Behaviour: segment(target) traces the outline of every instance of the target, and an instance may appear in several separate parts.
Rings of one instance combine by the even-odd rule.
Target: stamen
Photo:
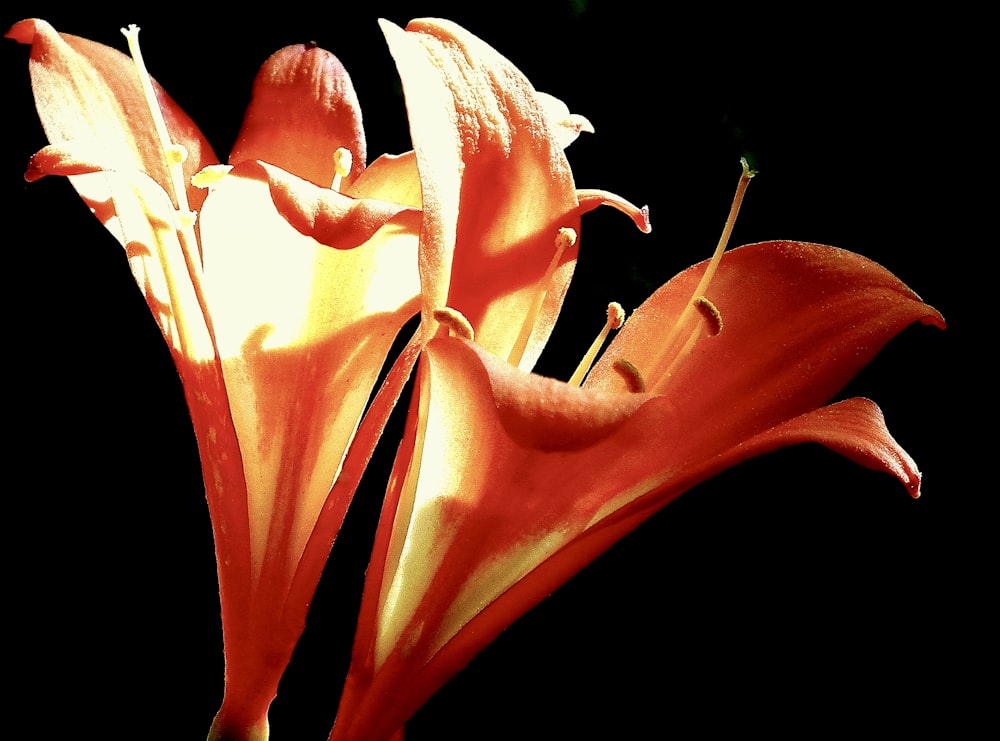
[[[705,320],[709,331],[710,336],[716,336],[722,331],[723,325],[723,320],[722,315],[718,308],[705,296],[699,296],[695,301],[695,305]]]
[[[650,364],[649,368],[661,368],[668,357],[672,357],[668,367],[664,372],[660,373],[654,383],[671,375],[672,371],[693,346],[702,325],[694,322],[696,314],[700,313],[708,323],[710,334],[717,334],[721,329],[721,313],[705,296],[706,291],[718,268],[730,237],[750,180],[756,173],[749,165],[746,158],[741,158],[742,172],[726,222],[716,248],[700,280],[687,304],[661,345],[660,350]],[[707,310],[712,318],[705,314]]]
[[[637,367],[628,360],[620,358],[613,363],[614,370],[622,376],[626,383],[629,391],[635,393],[642,393],[646,391],[646,385],[645,381]]]
[[[471,324],[463,314],[457,310],[449,307],[435,309],[432,317],[449,331],[450,336],[470,341],[474,341],[474,330]]]
[[[120,29],[127,40],[130,51],[138,73],[139,79],[161,146],[175,195],[175,205],[180,213],[190,212],[187,197],[182,164],[187,155],[186,150],[181,146],[172,142],[152,84],[151,78],[145,65],[138,40],[139,26],[132,24],[125,28]]]
[[[353,165],[353,155],[349,149],[342,147],[336,150],[333,155],[335,170],[335,174],[331,185],[332,190],[339,192],[344,178],[350,173]]]
[[[566,249],[575,245],[578,239],[577,231],[566,226],[558,230],[554,243],[555,247],[555,252],[542,278],[539,282],[539,287],[523,323],[518,337],[512,348],[507,361],[516,367],[520,364],[535,324],[538,313],[545,298],[552,278]]]
[[[616,302],[608,304],[606,323],[592,344],[569,380],[568,384],[574,386],[580,386],[593,364],[611,330],[620,328],[624,322],[625,313],[621,305]]]

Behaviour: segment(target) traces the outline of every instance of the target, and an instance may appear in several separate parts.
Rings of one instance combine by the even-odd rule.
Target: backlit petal
[[[353,158],[351,174],[343,182],[350,183],[365,168],[366,144],[357,97],[348,73],[334,55],[312,44],[298,44],[283,48],[267,59],[255,79],[251,101],[229,160],[234,165],[246,160],[258,160],[274,165],[323,187],[330,187],[334,176],[334,152],[339,148],[348,148]]]
[[[292,228],[273,203],[271,182],[259,177],[260,167],[249,163],[238,167],[215,188],[205,204],[200,224],[204,255],[205,288],[246,464],[256,568],[260,570],[269,552],[282,562],[275,566],[285,577],[298,561],[389,348],[401,326],[417,310],[416,233],[383,219],[384,226],[372,229],[372,223],[355,219],[350,208],[342,213],[342,232],[358,231],[355,249],[335,250]],[[336,233],[335,223],[328,222],[321,231]],[[320,190],[300,180],[302,191]]]
[[[668,334],[707,265],[698,264],[672,279],[633,313],[588,377],[586,388],[626,391],[626,382],[613,368],[620,358],[632,362],[646,381],[648,390],[669,396],[686,425],[715,431],[712,440],[731,446],[761,430],[823,405],[878,353],[886,342],[911,323],[918,322],[944,327],[942,317],[888,271],[860,255],[831,247],[797,242],[768,242],[743,247],[725,254],[717,273],[705,293],[722,315],[723,329],[717,336],[702,336],[678,363],[673,356],[659,358],[660,340]],[[687,436],[687,445],[694,446],[705,436]],[[690,455],[700,454],[693,446]]]
[[[580,230],[575,186],[561,147],[554,139],[533,87],[511,63],[476,37],[448,21],[422,20],[409,23],[406,32],[383,20],[382,27],[402,80],[423,193],[424,219],[421,244],[421,277],[424,294],[425,322],[431,323],[430,312],[445,305],[460,311],[473,324],[478,342],[492,352],[506,358],[515,342],[521,326],[510,318],[525,317],[540,287],[539,283],[552,259],[558,229],[567,227]],[[575,262],[576,246],[564,253],[559,274],[550,291],[560,302]],[[550,325],[538,328],[522,363],[530,368],[551,330]]]
[[[29,68],[38,112],[49,141],[54,144],[76,141],[94,143],[106,151],[108,159],[119,163],[130,162],[133,168],[149,175],[168,193],[173,193],[162,149],[132,60],[117,50],[76,36],[58,34],[45,20],[29,19],[16,24],[5,34],[18,42],[31,45]],[[217,160],[209,144],[195,124],[154,81],[154,87],[173,142],[182,145],[188,154],[183,166],[186,178]],[[189,186],[187,196],[192,209],[198,210],[204,195],[199,189]]]

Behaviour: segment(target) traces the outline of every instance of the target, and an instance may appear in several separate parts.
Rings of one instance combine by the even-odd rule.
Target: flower
[[[890,436],[877,405],[863,398],[825,405],[900,330],[914,321],[944,327],[942,317],[885,269],[856,254],[826,246],[792,242],[760,243],[722,254],[750,173],[746,170],[716,256],[669,281],[636,311],[580,387],[528,373],[533,359],[518,354],[516,336],[525,336],[524,310],[503,312],[494,299],[475,299],[484,282],[478,273],[462,274],[453,264],[422,272],[425,330],[440,321],[452,335],[430,338],[422,352],[406,430],[390,480],[365,587],[352,663],[331,741],[381,741],[401,738],[403,724],[432,694],[513,621],[637,525],[692,486],[741,461],[798,442],[818,442],[863,465],[892,474],[917,497],[920,477],[913,461]],[[451,24],[420,20],[401,30],[383,25],[407,92],[415,146],[422,151],[423,107],[443,112],[470,87],[483,96],[466,116],[427,124],[425,137],[436,131],[442,154],[460,142],[495,142],[492,126],[532,107],[510,105],[523,81],[493,50]],[[426,194],[435,192],[422,171],[425,229],[439,217]],[[535,233],[551,234],[577,224],[558,220],[540,223]],[[552,327],[528,309],[531,336]],[[421,242],[422,267],[438,259],[434,246]],[[523,282],[545,293],[552,275]],[[443,228],[446,255],[458,229]],[[647,227],[643,213],[624,204],[623,209]],[[578,214],[571,206],[562,212],[565,220]]]
[[[914,321],[943,327],[941,317],[883,268],[853,253],[815,244],[771,241],[728,252],[710,285],[711,301],[725,319],[723,330],[713,337],[695,323],[687,327],[698,339],[658,358],[660,342],[683,312],[709,262],[692,267],[658,290],[628,321],[581,388],[518,370],[467,340],[438,337],[424,351],[405,438],[392,478],[368,576],[349,683],[332,738],[387,739],[429,696],[513,621],[637,525],[692,486],[741,461],[798,442],[818,442],[863,465],[892,474],[916,497],[921,479],[914,463],[889,435],[877,405],[860,397],[823,406],[898,331]]]
[[[347,453],[353,440],[361,452],[372,448],[381,428],[377,421],[355,432],[392,340],[417,309],[416,249],[420,219],[416,173],[404,160],[383,156],[366,169],[364,132],[351,80],[335,57],[311,44],[286,47],[266,61],[254,85],[253,97],[228,167],[222,167],[197,127],[146,73],[134,27],[126,32],[134,59],[85,39],[59,34],[43,20],[25,20],[12,27],[7,36],[31,46],[30,69],[38,111],[50,143],[31,159],[26,178],[67,175],[87,204],[124,247],[136,279],[172,353],[182,381],[198,441],[217,552],[226,659],[226,695],[212,734],[267,737],[267,710],[303,625],[308,606],[352,491],[329,492],[342,467],[364,467]],[[395,372],[393,389],[400,387],[408,367]],[[379,407],[387,414],[394,398]]]

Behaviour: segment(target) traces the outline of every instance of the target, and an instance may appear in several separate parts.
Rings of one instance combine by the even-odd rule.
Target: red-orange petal
[[[234,165],[246,160],[259,160],[279,167],[319,186],[330,187],[335,173],[334,152],[339,148],[349,149],[353,158],[351,172],[343,181],[347,185],[364,170],[367,153],[360,108],[351,79],[341,63],[333,54],[310,43],[291,45],[280,50],[267,59],[255,79],[251,101],[229,160]]]
[[[673,368],[674,356],[658,357],[662,342],[691,296],[708,263],[700,263],[671,279],[633,313],[584,383],[588,389],[627,391],[626,381],[614,368],[616,361],[626,360],[636,367],[650,391],[666,394],[677,407],[677,418],[692,429],[716,429],[730,446],[769,427],[825,404],[902,329],[915,322],[944,327],[943,318],[885,268],[859,255],[833,247],[799,242],[768,242],[741,247],[725,254],[706,294],[722,317],[723,330],[714,336],[703,336]],[[686,436],[692,458],[702,454],[696,447],[702,436]]]

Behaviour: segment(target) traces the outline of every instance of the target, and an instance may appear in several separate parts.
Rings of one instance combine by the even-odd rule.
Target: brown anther
[[[694,305],[705,320],[710,336],[716,336],[722,331],[723,325],[723,320],[722,315],[718,308],[705,296],[699,296],[694,301]]]
[[[622,377],[626,384],[629,391],[635,393],[642,393],[646,391],[646,384],[642,375],[636,366],[628,360],[621,358],[613,362],[613,368]]]

